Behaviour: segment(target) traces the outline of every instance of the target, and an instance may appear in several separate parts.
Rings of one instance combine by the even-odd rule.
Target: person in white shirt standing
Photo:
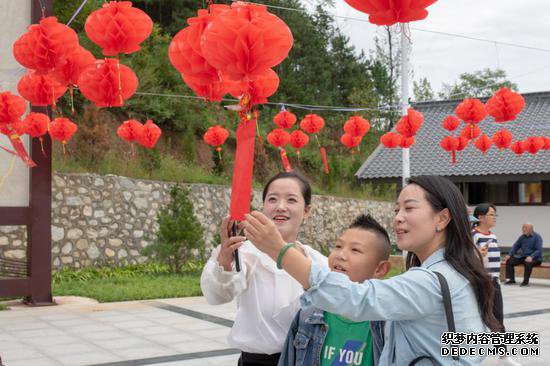
[[[290,325],[300,306],[299,299],[303,291],[302,286],[283,270],[279,269],[270,257],[259,250],[242,236],[230,237],[232,223],[227,216],[222,222],[220,229],[221,244],[214,249],[201,274],[201,289],[209,304],[222,304],[237,299],[237,312],[234,324],[228,337],[228,344],[243,351],[238,364],[244,366],[267,365],[277,365]],[[327,265],[327,258],[312,248],[297,241],[298,233],[304,219],[310,215],[311,207],[311,188],[309,182],[302,176],[294,172],[283,172],[272,177],[265,186],[262,194],[263,204],[263,213],[275,223],[285,242],[292,243],[306,256],[319,263]],[[238,248],[241,271],[237,272],[234,266],[234,252]]]
[[[490,230],[496,226],[496,221],[497,215],[496,210],[496,206],[490,203],[484,203],[479,205],[474,209],[473,216],[479,220],[472,231],[473,240],[480,250],[483,257],[483,263],[489,275],[491,275],[495,289],[494,308],[493,313],[501,325],[503,333],[505,330],[503,319],[503,299],[500,284],[500,272],[501,254],[496,235]],[[511,366],[522,366],[507,356],[500,356],[498,365],[502,366],[506,365]],[[506,347],[502,347],[506,352]]]

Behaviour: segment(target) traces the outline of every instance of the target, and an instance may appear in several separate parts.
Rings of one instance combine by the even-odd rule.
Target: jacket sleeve
[[[296,315],[293,320],[290,327],[283,347],[281,353],[277,366],[295,366],[295,353],[294,342],[295,336],[298,330],[298,326],[301,312],[301,309]]]
[[[241,255],[241,272],[233,271],[226,271],[219,264],[217,260],[220,250],[220,245],[212,251],[211,256],[205,265],[202,272],[200,282],[201,289],[208,303],[212,305],[224,304],[229,302],[242,293],[248,286],[248,273],[249,267],[245,255]]]
[[[542,238],[541,236],[537,234],[535,242],[535,251],[530,255],[534,258],[541,258],[542,256],[542,244],[543,246]]]
[[[517,251],[520,244],[521,238],[522,240],[523,235],[519,237],[513,245],[508,255],[511,256],[513,256]]]

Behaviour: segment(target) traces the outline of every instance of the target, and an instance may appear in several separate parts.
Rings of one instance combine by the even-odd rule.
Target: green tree
[[[193,211],[193,205],[189,198],[189,190],[176,185],[170,191],[171,200],[165,207],[161,208],[157,218],[159,226],[157,233],[157,239],[142,250],[142,254],[146,256],[154,256],[155,259],[169,266],[170,270],[176,273],[181,273],[182,268],[187,261],[194,257],[193,251],[199,250],[204,247],[203,238],[203,230]]]
[[[471,73],[464,73],[459,76],[459,81],[452,85],[447,84],[443,84],[443,90],[439,93],[439,97],[445,99],[460,99],[470,97],[478,98],[490,96],[499,89],[503,87],[507,87],[516,91],[518,90],[517,85],[508,80],[505,71],[501,69],[492,70],[488,68]]]
[[[424,77],[418,81],[413,81],[413,92],[415,101],[426,101],[434,99],[434,92],[428,79]]]

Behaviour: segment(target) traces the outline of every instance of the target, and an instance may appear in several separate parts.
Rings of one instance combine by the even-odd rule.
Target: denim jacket
[[[322,349],[327,331],[327,324],[324,319],[323,311],[314,307],[308,307],[300,310],[296,315],[289,330],[287,338],[283,347],[279,361],[277,366],[319,366]],[[373,342],[374,365],[377,365],[384,343],[384,321],[371,321],[370,324]]]

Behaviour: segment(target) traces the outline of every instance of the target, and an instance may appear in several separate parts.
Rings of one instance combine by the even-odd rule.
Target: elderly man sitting
[[[541,264],[543,259],[542,254],[542,237],[534,231],[533,225],[529,223],[525,223],[522,227],[523,234],[517,239],[509,253],[505,258],[506,264],[506,276],[507,280],[504,284],[515,284],[515,278],[514,267],[520,264],[524,264],[524,279],[520,286],[528,286],[531,273],[533,267]]]

